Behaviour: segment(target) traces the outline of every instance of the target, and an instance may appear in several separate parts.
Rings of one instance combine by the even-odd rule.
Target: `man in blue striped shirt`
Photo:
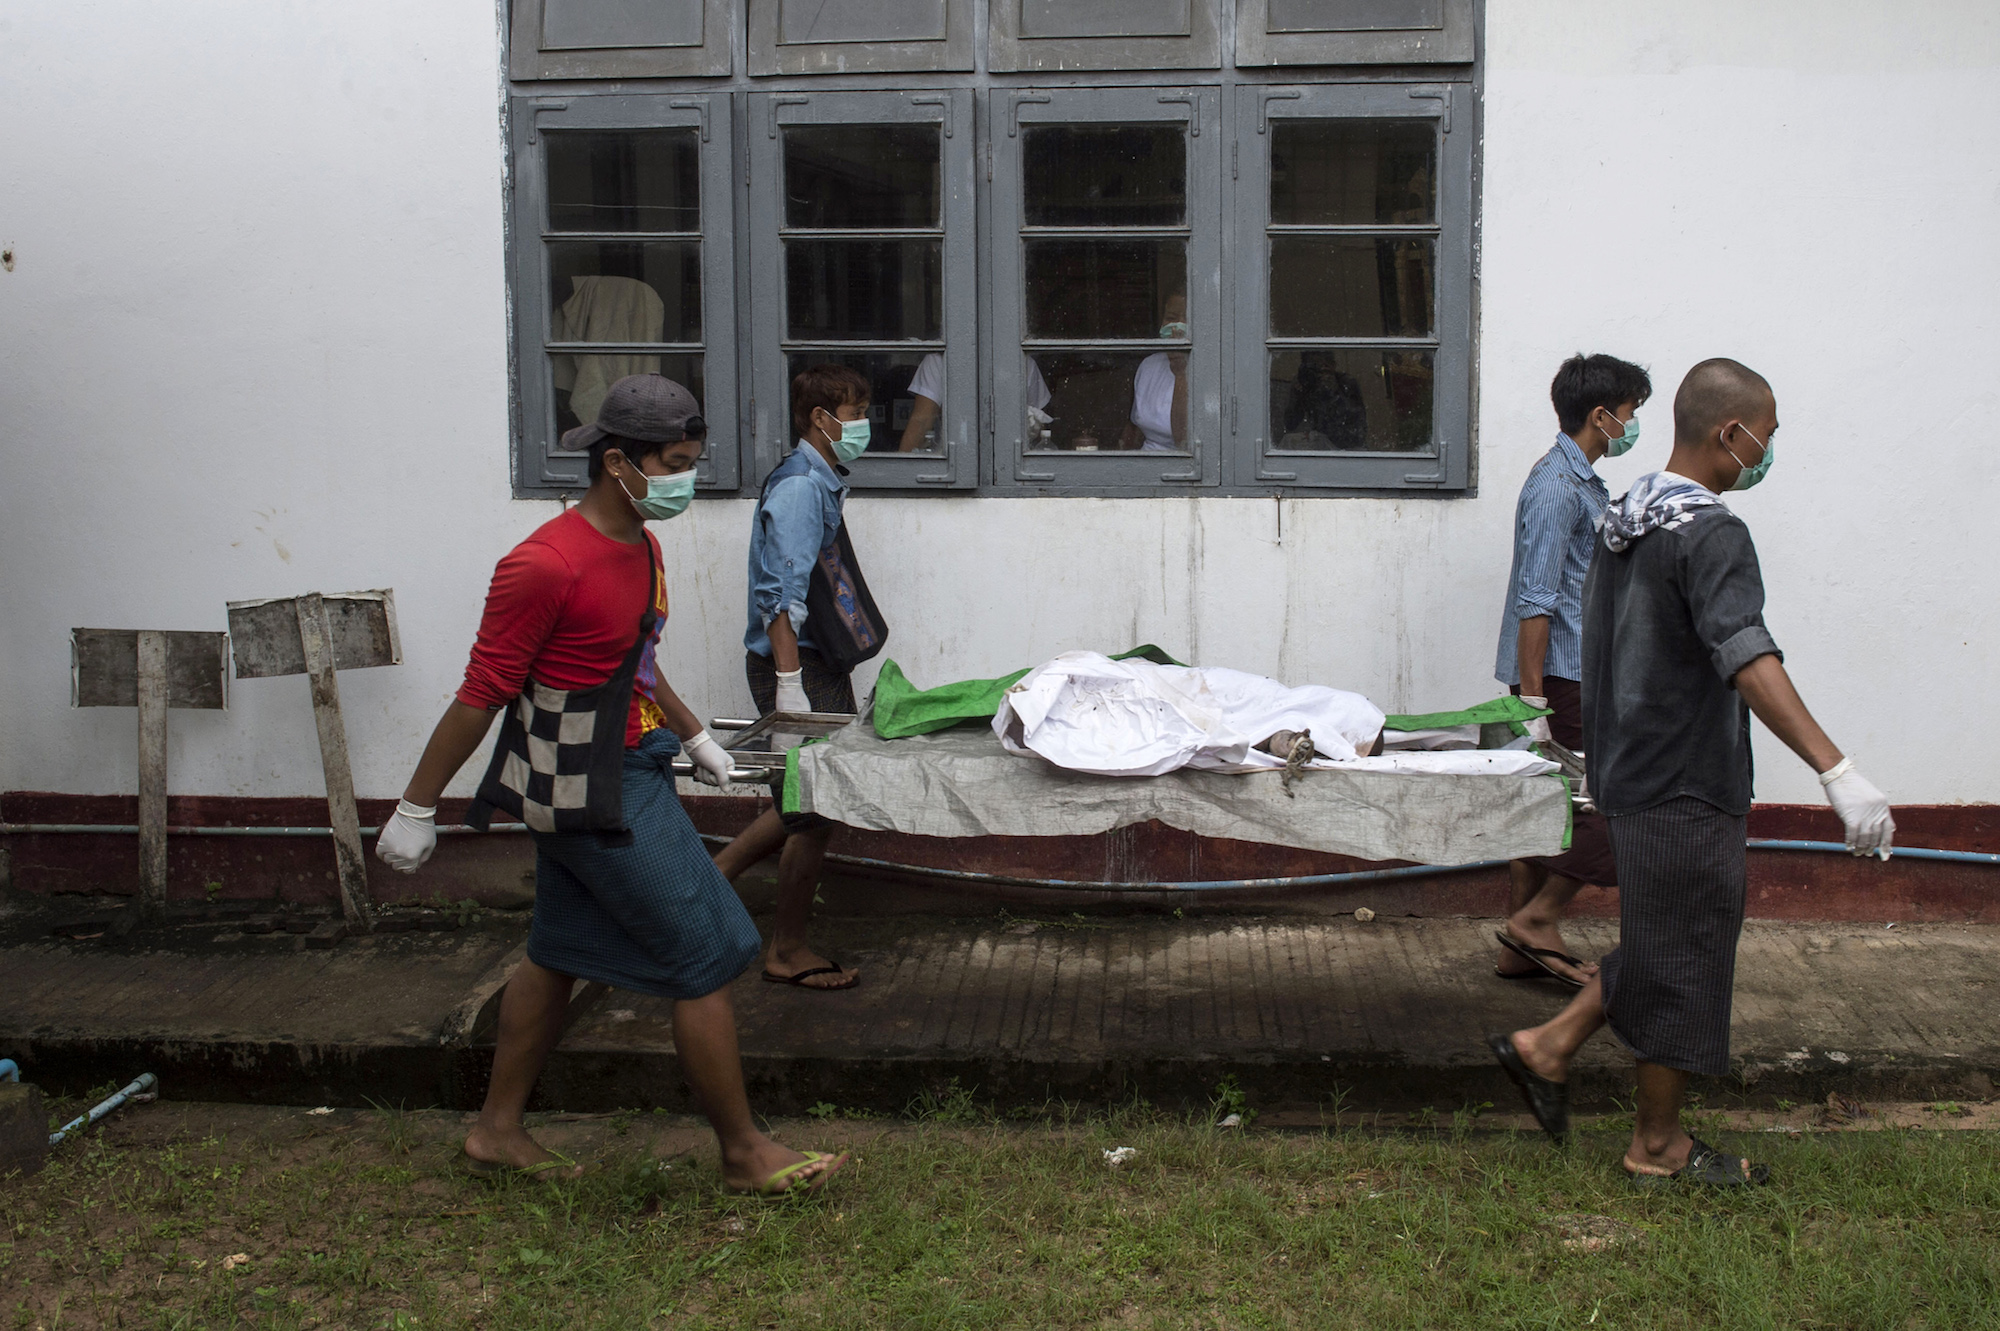
[[[1561,364],[1550,388],[1559,428],[1555,444],[1532,468],[1517,503],[1512,564],[1496,659],[1496,678],[1532,705],[1551,709],[1553,714],[1530,725],[1532,735],[1577,750],[1582,748],[1581,657],[1582,588],[1597,542],[1597,527],[1609,502],[1608,489],[1593,467],[1599,458],[1628,452],[1641,433],[1634,413],[1653,391],[1645,369],[1610,356],[1577,354]],[[1578,988],[1598,969],[1570,955],[1559,931],[1564,908],[1585,883],[1614,887],[1616,874],[1602,817],[1578,813],[1569,848],[1563,855],[1513,861],[1508,920],[1497,936],[1504,947],[1495,971],[1504,979],[1552,978]]]

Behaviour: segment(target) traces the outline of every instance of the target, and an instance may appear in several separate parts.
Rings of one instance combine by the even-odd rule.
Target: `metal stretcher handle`
[[[730,781],[751,784],[759,784],[783,777],[784,767],[781,763],[774,767],[748,767],[733,765],[729,774]],[[696,769],[694,764],[689,760],[677,758],[671,761],[671,769],[677,777],[683,776],[692,777]]]

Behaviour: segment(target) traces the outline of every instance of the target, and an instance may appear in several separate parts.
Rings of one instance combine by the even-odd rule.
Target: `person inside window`
[[[1133,405],[1129,420],[1121,435],[1120,448],[1152,452],[1184,451],[1188,440],[1188,353],[1184,348],[1150,354],[1138,366],[1133,379]],[[1163,324],[1158,335],[1164,339],[1186,339],[1189,335],[1185,292],[1168,295],[1162,309]]]
[[[939,451],[940,441],[934,436],[942,416],[945,382],[945,359],[942,353],[932,352],[923,357],[909,385],[909,392],[913,400],[910,414],[899,443],[899,452]],[[1025,398],[1026,406],[1045,412],[1051,399],[1051,393],[1034,358],[1025,356],[1027,380]]]

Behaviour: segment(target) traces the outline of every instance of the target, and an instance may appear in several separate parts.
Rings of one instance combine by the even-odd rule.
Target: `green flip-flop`
[[[805,1151],[801,1160],[778,1170],[752,1189],[734,1189],[739,1193],[766,1198],[783,1197],[799,1190],[809,1194],[815,1192],[845,1164],[849,1157],[844,1153],[836,1157],[816,1151]],[[794,1189],[791,1182],[802,1170],[819,1163],[828,1161],[832,1162],[810,1178],[801,1189]]]

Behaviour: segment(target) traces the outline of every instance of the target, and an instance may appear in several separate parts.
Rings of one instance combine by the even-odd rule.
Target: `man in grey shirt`
[[[1721,501],[1719,492],[1756,485],[1773,463],[1777,410],[1768,382],[1736,361],[1715,358],[1691,369],[1674,401],[1675,444],[1666,471],[1647,475],[1608,511],[1584,593],[1582,696],[1589,785],[1608,822],[1620,885],[1620,943],[1563,1013],[1541,1027],[1490,1037],[1489,1046],[1547,1132],[1560,1140],[1568,1128],[1567,1070],[1577,1048],[1606,1023],[1637,1059],[1637,1114],[1624,1169],[1640,1182],[1676,1179],[1721,1186],[1763,1182],[1769,1170],[1717,1152],[1682,1130],[1680,1112],[1690,1074],[1726,1074],[1733,970],[1745,899],[1745,830],[1751,799],[1750,712],[1817,771],[1854,854],[1887,856],[1895,830],[1886,799],[1829,740],[1796,694],[1763,618],[1762,576],[1748,529]]]

